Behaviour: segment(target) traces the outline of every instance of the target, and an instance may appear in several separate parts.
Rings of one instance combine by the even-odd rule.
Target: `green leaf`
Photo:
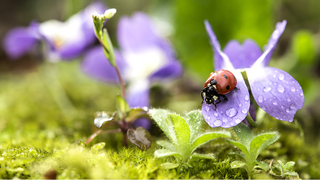
[[[125,119],[126,122],[133,122],[139,118],[144,117],[150,119],[151,117],[147,114],[148,108],[146,107],[142,108],[131,108],[128,112]]]
[[[287,162],[283,167],[283,169],[284,171],[288,171],[292,170],[292,169],[295,164],[295,162],[291,161]]]
[[[199,131],[202,127],[203,123],[204,124],[208,126],[208,125],[205,121],[200,110],[195,110],[186,114],[185,120],[189,126],[191,130],[191,134],[190,135],[191,141],[197,136]]]
[[[115,116],[115,113],[112,114],[112,115],[109,113],[108,113],[101,111],[103,112],[96,112],[94,121],[94,125],[98,128],[100,129],[103,125],[104,124],[107,122],[109,122],[113,120],[114,120]]]
[[[120,119],[121,120],[125,118],[126,114],[129,110],[129,106],[124,98],[123,98],[119,95],[117,95],[116,102],[116,107],[118,115]]]
[[[176,142],[173,142],[173,144],[175,144],[176,149],[185,150],[190,146],[190,130],[188,125],[184,119],[178,115],[176,114],[170,114],[170,116],[172,123],[174,127],[174,132],[177,138]]]
[[[149,113],[150,115],[154,120],[160,128],[172,143],[177,141],[176,138],[176,136],[174,132],[174,127],[170,117],[170,111],[162,109],[150,109]]]
[[[292,46],[292,48],[293,52],[299,61],[303,64],[312,65],[316,59],[316,44],[314,40],[315,38],[311,32],[304,30],[303,31],[299,31],[293,35]]]
[[[266,171],[270,170],[269,169],[269,164],[266,163],[262,161],[257,161],[257,163],[261,169],[265,170]]]
[[[133,130],[134,129],[130,129],[127,131],[127,135],[128,139],[140,149],[144,151],[148,149],[151,145],[151,136],[149,132],[145,129],[142,127],[138,127],[137,129]]]
[[[191,159],[208,159],[215,160],[216,159],[214,155],[214,154],[211,153],[207,154],[203,154],[193,153],[191,157]]]
[[[104,21],[103,23],[102,20],[102,19],[96,16],[93,16],[94,28],[95,33],[97,37],[97,38],[101,39],[102,35],[102,30]]]
[[[157,144],[169,150],[174,151],[175,151],[175,148],[172,143],[166,140],[159,140],[155,142],[157,143]]]
[[[116,65],[115,57],[114,52],[113,46],[109,36],[106,28],[103,28],[102,31],[102,42],[105,48],[103,48],[105,56],[106,56],[109,61],[111,65],[115,67]]]
[[[233,127],[234,130],[242,144],[249,150],[250,150],[250,143],[254,137],[254,136],[250,128],[246,125],[242,123],[238,124],[238,125]]]
[[[165,149],[158,149],[160,150],[156,150],[154,154],[156,158],[159,158],[171,156],[180,156],[179,153]]]
[[[249,151],[247,149],[241,142],[235,141],[228,139],[227,140],[227,141],[237,147],[244,153],[245,157],[249,157]]]
[[[180,165],[177,163],[164,163],[160,165],[161,167],[161,169],[173,169],[178,167]]]
[[[224,131],[218,131],[214,132],[209,132],[205,134],[203,134],[197,138],[196,138],[194,142],[193,141],[190,147],[191,153],[197,148],[202,145],[209,142],[214,139],[217,138],[223,137],[226,138],[230,138],[231,136],[230,132]]]
[[[244,168],[246,164],[244,162],[240,161],[234,161],[230,164],[231,168],[235,169],[233,168]]]
[[[270,133],[265,133],[257,135],[251,142],[250,145],[250,156],[255,159],[257,158],[261,151],[267,147],[272,144],[279,139],[280,135],[276,132],[268,132]]]

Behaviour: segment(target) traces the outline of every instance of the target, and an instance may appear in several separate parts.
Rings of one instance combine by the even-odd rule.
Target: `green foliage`
[[[254,136],[252,132],[249,127],[242,123],[241,123],[234,127],[234,130],[240,140],[241,141],[234,141],[229,139],[228,142],[237,147],[241,150],[243,154],[238,155],[242,158],[243,162],[239,161],[233,161],[231,167],[236,168],[242,168],[242,167],[246,168],[249,177],[251,177],[254,169],[257,164],[258,164],[264,169],[265,169],[265,165],[261,162],[257,162],[257,158],[261,152],[263,150],[272,144],[280,138],[280,135],[276,132],[272,132],[264,133]]]
[[[292,48],[293,52],[296,57],[301,63],[306,65],[310,65],[314,64],[316,53],[316,46],[314,40],[315,37],[308,31],[299,31],[294,34],[292,42]]]
[[[160,149],[155,152],[155,157],[159,158],[162,157],[174,156],[180,161],[184,163],[193,158],[212,158],[211,154],[207,156],[196,154],[192,154],[197,148],[206,143],[207,143],[216,138],[223,137],[230,137],[230,133],[225,131],[216,131],[207,124],[204,120],[201,111],[197,110],[187,113],[184,118],[178,115],[167,110],[159,109],[151,109],[150,114],[171,142],[163,141],[156,142],[165,149]]]

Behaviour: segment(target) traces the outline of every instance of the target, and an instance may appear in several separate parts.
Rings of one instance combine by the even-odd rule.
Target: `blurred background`
[[[137,11],[143,11],[150,15],[160,33],[170,40],[184,69],[184,76],[167,84],[153,84],[150,95],[151,99],[151,107],[167,108],[179,113],[183,113],[201,107],[199,94],[206,79],[213,70],[213,54],[204,25],[205,18],[209,21],[222,47],[230,40],[235,39],[242,43],[247,38],[253,39],[262,49],[267,43],[274,29],[277,22],[287,19],[287,25],[271,61],[270,66],[284,70],[293,76],[302,86],[305,96],[305,105],[296,115],[295,123],[286,123],[267,117],[261,130],[279,130],[282,136],[281,143],[282,155],[289,159],[298,162],[298,171],[307,174],[306,177],[320,178],[320,174],[317,170],[320,166],[317,160],[320,156],[320,130],[320,67],[320,0],[293,1],[285,0],[269,0],[263,1],[249,0],[245,1],[235,0],[224,1],[202,0],[103,0],[107,7],[118,9],[116,15],[105,24],[113,42],[117,46],[116,34],[118,20],[123,16],[128,16]],[[115,102],[115,94],[119,94],[119,87],[94,80],[83,73],[80,68],[81,57],[72,61],[63,61],[43,66],[38,60],[44,57],[33,53],[29,53],[16,60],[11,60],[0,46],[0,131],[8,136],[2,136],[1,141],[9,141],[10,133],[53,130],[57,134],[63,134],[75,138],[82,138],[88,136],[94,129],[92,122],[94,112],[102,110],[113,111]],[[58,0],[54,1],[32,0],[12,0],[0,2],[0,41],[2,42],[9,30],[19,26],[28,27],[31,21],[43,22],[52,19],[65,21],[72,15],[80,11],[93,1],[85,0]],[[45,71],[48,67],[53,70],[62,88],[73,105],[76,111],[63,112],[57,103],[50,87],[54,88],[55,83],[51,83],[51,76],[43,77],[39,70]],[[15,143],[22,143],[17,138]],[[273,156],[268,153],[264,156]]]

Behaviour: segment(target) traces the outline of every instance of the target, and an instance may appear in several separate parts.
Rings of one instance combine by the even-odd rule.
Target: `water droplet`
[[[225,118],[223,118],[223,122],[226,123],[229,121]]]
[[[301,91],[300,96],[304,96],[303,91],[302,93]]]
[[[247,114],[248,110],[247,112],[247,109],[242,109],[242,113],[245,114]]]
[[[295,88],[293,87],[291,87],[291,91],[294,92],[295,92]]]
[[[261,95],[258,97],[258,100],[261,104],[263,101],[263,97]]]
[[[290,112],[289,108],[287,108],[286,111],[288,114]]]
[[[286,99],[288,100],[286,101],[291,102],[291,99],[289,98]]]
[[[243,105],[240,103],[239,106],[240,107]]]
[[[232,107],[233,108],[229,108],[226,110],[226,114],[228,117],[232,117],[236,116],[238,111],[234,108]]]
[[[276,75],[274,73],[273,78],[276,78]]]
[[[285,106],[281,106],[282,110],[284,107]]]
[[[219,120],[215,120],[217,121],[214,121],[214,125],[217,126],[223,125],[221,124],[223,123]]]
[[[211,109],[207,106],[205,106],[205,111],[209,112],[208,111]]]
[[[279,74],[278,79],[280,80],[284,80],[284,74],[280,73],[282,74]]]
[[[265,106],[262,106],[261,109],[265,111],[266,110]]]
[[[280,83],[277,88],[278,92],[283,93],[285,89],[284,88]]]
[[[290,107],[292,109],[294,109],[295,108],[294,104],[291,104]]]
[[[279,102],[275,101],[274,100],[273,105],[277,106],[279,104],[277,103]]]
[[[245,97],[245,100],[249,101],[247,100],[249,100],[249,96],[247,94]]]
[[[268,92],[273,88],[269,87],[264,87],[263,91],[266,92]]]
[[[210,117],[210,116],[207,115],[206,118],[208,120],[212,119]]]
[[[218,117],[218,113],[216,112],[214,112],[214,116]]]
[[[236,119],[235,121],[238,125],[241,121],[240,119]]]

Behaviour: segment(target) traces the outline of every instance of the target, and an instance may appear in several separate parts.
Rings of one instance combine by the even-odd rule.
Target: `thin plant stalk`
[[[43,64],[45,65],[41,67],[37,67],[37,69],[40,79],[52,96],[54,100],[61,110],[64,116],[66,117],[70,117],[70,114],[76,113],[77,111],[73,104],[67,95],[60,82],[55,73],[52,69],[47,67],[49,65],[46,63]],[[45,70],[41,69],[45,67]]]
[[[85,143],[86,144],[90,143],[94,138],[100,134],[113,133],[118,133],[119,131],[119,129],[115,130],[113,130],[105,131],[100,129],[100,130],[97,131],[88,138]]]

